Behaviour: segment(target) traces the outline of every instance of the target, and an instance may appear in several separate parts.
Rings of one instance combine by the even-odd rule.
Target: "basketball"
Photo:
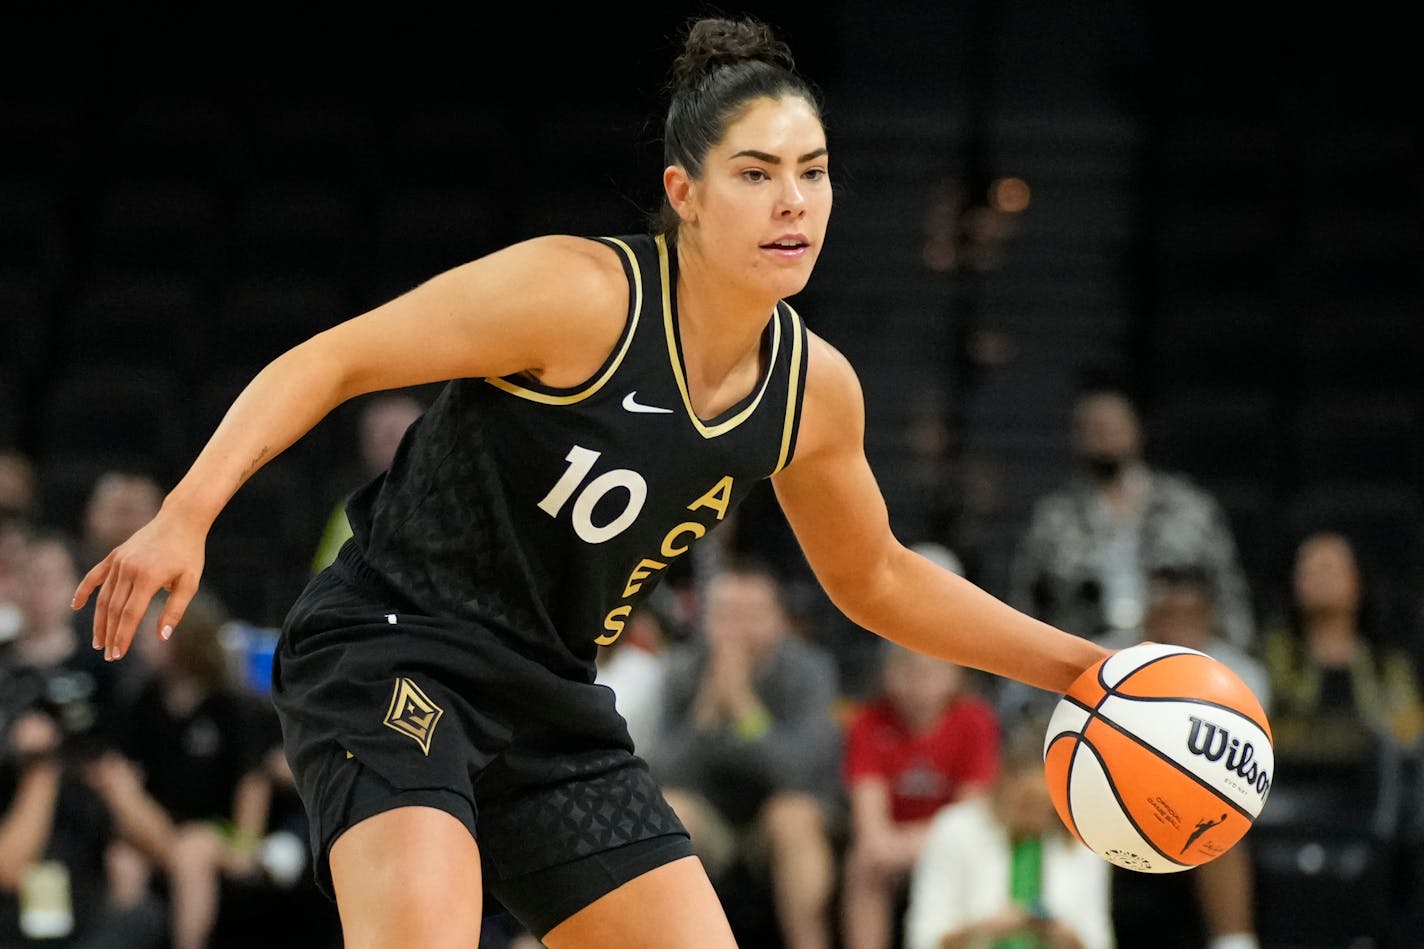
[[[1063,824],[1086,846],[1116,866],[1145,873],[1170,873],[1190,869],[1219,857],[1242,839],[1260,814],[1270,792],[1274,761],[1271,731],[1262,705],[1246,684],[1224,663],[1191,648],[1146,642],[1122,649],[1086,669],[1059,701],[1049,721],[1044,740],[1044,765],[1050,793]]]

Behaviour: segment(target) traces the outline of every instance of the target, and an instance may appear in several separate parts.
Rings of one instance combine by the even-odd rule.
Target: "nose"
[[[806,199],[796,180],[786,182],[782,189],[778,209],[778,216],[782,218],[798,218],[804,214],[806,209]]]

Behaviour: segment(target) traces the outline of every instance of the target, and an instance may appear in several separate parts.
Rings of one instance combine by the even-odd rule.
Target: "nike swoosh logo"
[[[641,403],[636,400],[636,389],[626,394],[622,401],[622,407],[627,411],[637,413],[671,414],[673,410],[669,408],[658,407]]]

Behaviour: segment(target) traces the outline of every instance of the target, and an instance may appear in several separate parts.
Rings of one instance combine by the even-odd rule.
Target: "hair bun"
[[[704,18],[691,22],[682,52],[673,63],[672,78],[675,85],[694,84],[701,77],[722,66],[751,61],[761,61],[789,70],[795,67],[789,47],[777,37],[770,26],[752,19]]]

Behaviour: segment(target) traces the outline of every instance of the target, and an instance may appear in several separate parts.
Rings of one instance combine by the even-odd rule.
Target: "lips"
[[[799,250],[810,246],[810,241],[803,235],[796,234],[792,235],[785,235],[770,242],[759,245],[762,249],[777,250]]]
[[[804,238],[779,238],[775,240],[758,246],[765,251],[803,251],[810,246],[810,241]]]

